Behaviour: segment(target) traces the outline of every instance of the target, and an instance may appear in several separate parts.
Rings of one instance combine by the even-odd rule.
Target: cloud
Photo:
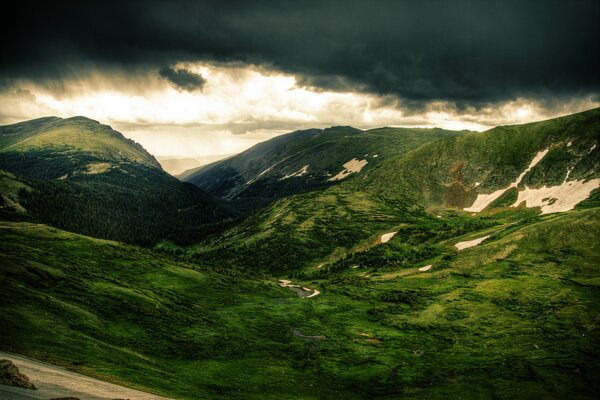
[[[60,86],[32,80],[20,80],[13,86],[0,90],[0,102],[3,106],[0,115],[0,123],[9,123],[25,119],[49,115],[65,116],[84,115],[105,123],[135,126],[202,126],[241,135],[258,130],[287,131],[308,127],[324,127],[334,125],[351,125],[362,128],[390,125],[455,127],[481,130],[500,124],[526,122],[579,111],[599,106],[598,97],[592,96],[560,97],[547,102],[528,98],[519,98],[483,106],[459,106],[453,102],[441,100],[423,103],[418,110],[392,95],[382,95],[349,91],[340,92],[300,85],[295,75],[242,64],[200,63],[186,63],[172,65],[172,71],[186,71],[187,75],[201,77],[205,81],[202,90],[181,90],[151,69],[141,70],[130,79],[127,73],[115,70],[84,73],[60,81]],[[522,114],[512,112],[525,107],[533,112]]]
[[[206,82],[206,81],[202,75],[182,68],[163,67],[159,71],[159,75],[169,81],[176,89],[192,92],[198,90],[202,90]]]
[[[406,0],[318,0],[272,2],[245,0],[62,1],[42,2],[24,0],[6,3],[6,15],[25,24],[0,25],[2,54],[11,55],[0,59],[0,124],[48,115],[86,115],[136,135],[139,141],[161,152],[169,137],[179,143],[168,151],[231,152],[262,138],[301,128],[348,124],[361,128],[381,126],[437,126],[446,128],[483,130],[499,124],[525,123],[600,106],[600,65],[597,17],[600,7],[598,0],[484,0]],[[193,139],[195,146],[185,145]]]
[[[140,143],[155,155],[199,156],[234,153],[279,134],[309,127],[322,128],[334,125],[350,125],[364,129],[385,126],[414,126],[459,129],[484,130],[497,125],[523,123],[550,118],[600,106],[599,100],[596,96],[554,97],[552,101],[542,101],[526,98],[497,102],[487,106],[459,106],[454,102],[440,100],[423,103],[418,110],[406,105],[407,100],[399,100],[396,96],[348,91],[340,92],[302,85],[294,75],[263,67],[249,66],[242,63],[182,63],[171,66],[174,71],[184,70],[193,75],[202,76],[206,81],[202,90],[180,90],[150,68],[139,68],[134,76],[120,69],[82,71],[58,82],[21,79],[0,90],[0,125],[50,115],[65,117],[84,115],[112,126]]]
[[[600,13],[600,2],[593,0],[560,1],[556,0],[458,0],[390,1],[386,0],[310,1],[227,1],[207,0],[70,2],[62,1],[41,3],[25,1],[9,2],[7,14],[29,23],[3,27],[2,54],[11,54],[0,61],[0,79],[63,79],[81,67],[96,66],[129,69],[148,68],[154,70],[181,62],[234,62],[264,66],[268,69],[296,76],[298,85],[326,91],[360,92],[393,96],[403,101],[404,107],[422,111],[432,101],[451,102],[462,108],[485,108],[494,103],[526,98],[542,100],[553,97],[598,95],[600,88],[600,65],[597,17]],[[167,70],[185,89],[188,75]]]

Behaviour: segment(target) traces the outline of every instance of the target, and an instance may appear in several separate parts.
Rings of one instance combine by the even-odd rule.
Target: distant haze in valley
[[[220,154],[222,155],[217,155],[193,157],[173,156],[159,156],[157,159],[163,169],[174,176],[182,174],[186,171],[224,159],[233,155],[234,154]]]

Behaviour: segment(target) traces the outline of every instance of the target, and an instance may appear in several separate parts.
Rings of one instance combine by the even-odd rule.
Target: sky
[[[600,107],[600,24],[600,2],[584,0],[560,1],[513,0],[301,1],[142,1],[34,2],[23,0],[6,5],[6,15],[19,22],[14,26],[2,24],[0,71],[0,125],[51,115],[67,117],[81,114],[112,126],[159,156],[200,156],[235,153],[278,134],[311,127],[350,125],[364,129],[383,126],[434,126],[451,129],[485,130],[497,125],[523,123]]]

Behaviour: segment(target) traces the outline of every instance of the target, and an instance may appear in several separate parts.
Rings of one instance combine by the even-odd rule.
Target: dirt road
[[[167,398],[154,395],[106,382],[69,371],[63,368],[25,357],[9,353],[0,352],[0,359],[9,359],[19,368],[20,372],[26,375],[38,390],[33,390],[0,385],[0,400],[29,400],[48,399],[64,397],[73,397],[85,400],[125,399],[134,400],[168,400]]]

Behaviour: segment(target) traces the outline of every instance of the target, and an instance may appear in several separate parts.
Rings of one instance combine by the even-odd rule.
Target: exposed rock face
[[[36,387],[30,382],[28,377],[21,373],[17,367],[12,361],[3,359],[5,360],[0,360],[0,384],[25,388],[29,389],[36,390]]]

